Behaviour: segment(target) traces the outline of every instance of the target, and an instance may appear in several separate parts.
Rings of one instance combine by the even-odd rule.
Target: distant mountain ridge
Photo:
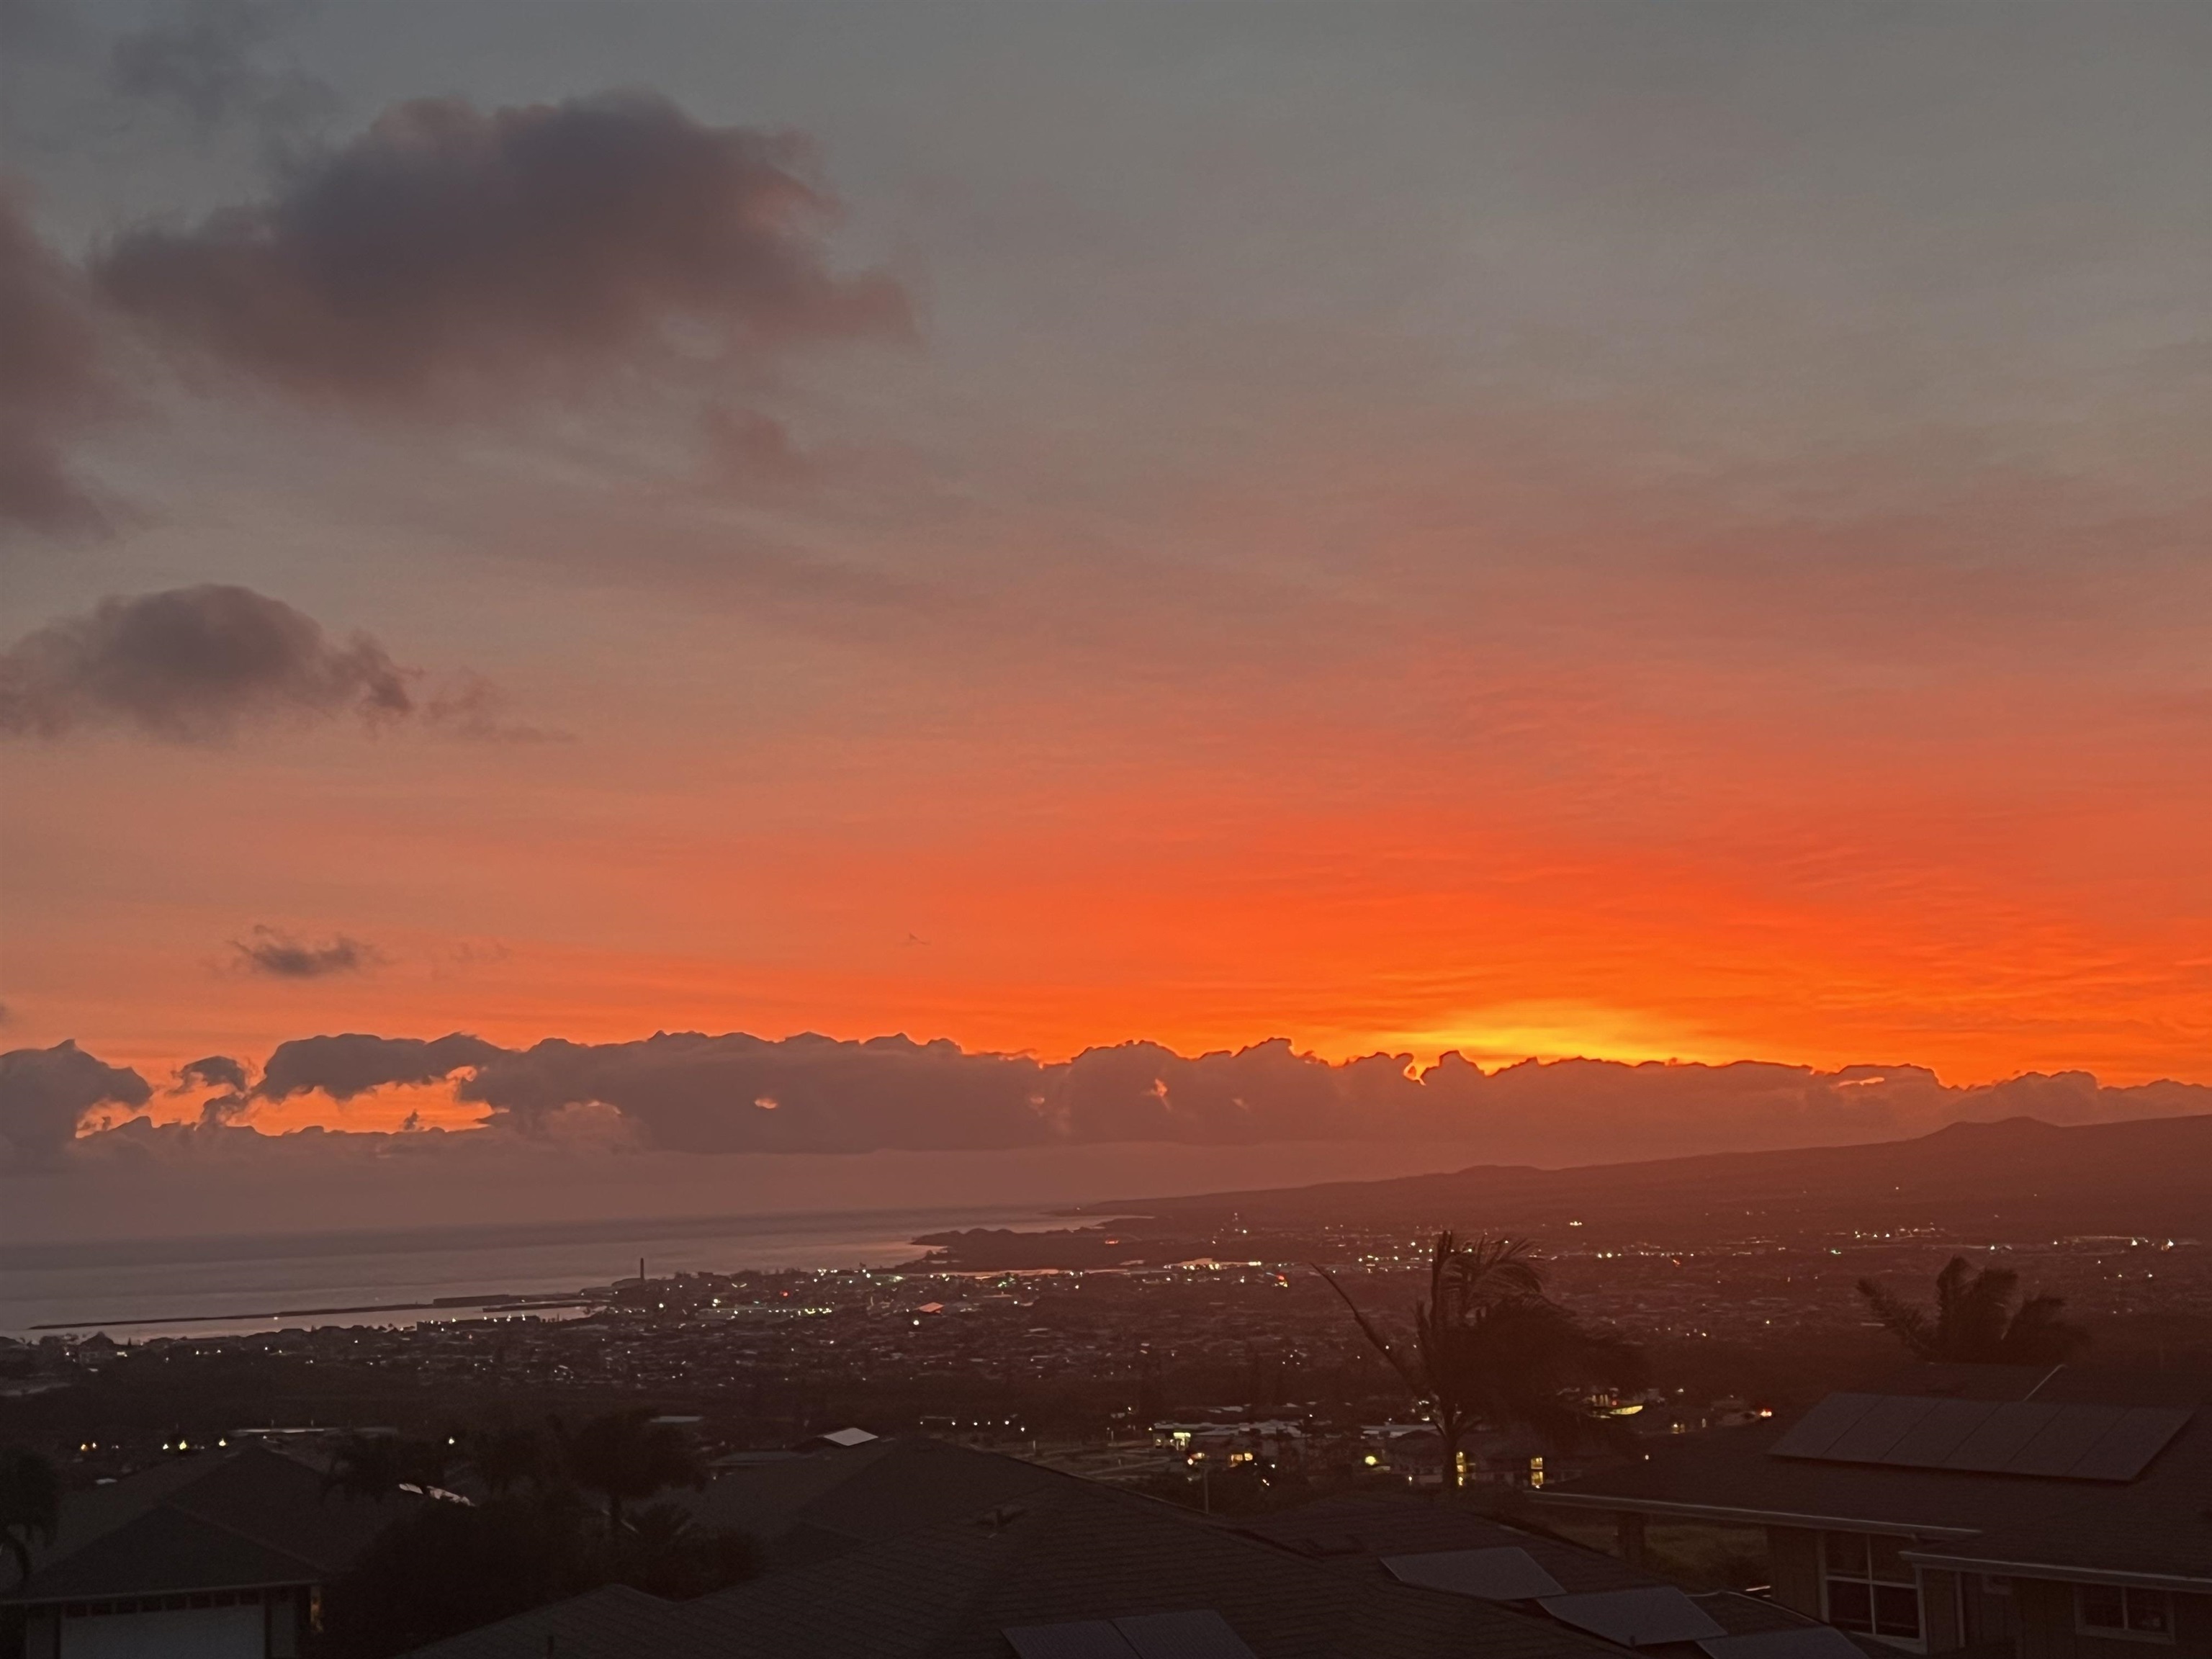
[[[2061,1127],[2028,1117],[1957,1123],[1912,1139],[1804,1149],[1704,1154],[1652,1161],[1555,1169],[1480,1164],[1449,1173],[1087,1205],[1074,1213],[1139,1217],[1178,1228],[1229,1218],[1266,1229],[1346,1225],[1448,1225],[1498,1232],[1541,1230],[1549,1237],[1577,1222],[1585,1241],[1693,1224],[1729,1236],[1756,1234],[1770,1224],[1797,1232],[1822,1226],[1873,1230],[1931,1226],[1953,1233],[2014,1237],[2098,1235],[2212,1237],[2212,1115]]]

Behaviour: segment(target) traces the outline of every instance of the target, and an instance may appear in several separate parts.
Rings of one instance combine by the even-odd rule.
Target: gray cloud
[[[829,268],[823,239],[835,205],[810,179],[805,147],[791,138],[699,124],[659,96],[634,94],[483,112],[461,100],[427,100],[395,106],[352,142],[295,167],[274,199],[218,213],[191,228],[147,227],[124,235],[94,262],[101,290],[163,337],[289,392],[361,406],[421,410],[569,388],[641,361],[678,355],[671,331],[691,330],[691,349],[756,358],[787,344],[907,327],[904,296],[885,276],[840,277]]]
[[[334,95],[325,83],[295,69],[267,62],[268,53],[289,19],[301,14],[301,6],[260,0],[198,0],[115,40],[109,49],[108,79],[116,90],[129,96],[174,103],[204,131],[240,124],[280,142],[334,106]]]
[[[458,1097],[488,1108],[487,1127],[530,1137],[560,1130],[577,1107],[613,1107],[646,1146],[699,1152],[965,1151],[1134,1141],[1222,1146],[1352,1139],[1478,1145],[1490,1158],[1586,1163],[1594,1146],[1609,1158],[1870,1140],[1917,1133],[1959,1119],[2032,1115],[2062,1123],[2212,1111],[2212,1087],[2169,1083],[2111,1090],[2085,1073],[2028,1076],[1984,1088],[1948,1088],[1924,1068],[1857,1066],[1831,1073],[1760,1061],[1716,1066],[1579,1060],[1524,1063],[1487,1073],[1454,1054],[1418,1072],[1402,1054],[1332,1064],[1297,1052],[1284,1039],[1189,1058],[1146,1042],[1088,1050],[1065,1063],[889,1036],[854,1042],[808,1034],[775,1042],[743,1034],[660,1033],[639,1042],[589,1045],[553,1039],[516,1051],[458,1033],[431,1042],[359,1034],[288,1042],[275,1053],[256,1097],[274,1099],[320,1091],[343,1101],[384,1084],[433,1082],[465,1070]]]
[[[11,183],[0,179],[0,521],[54,537],[96,533],[106,527],[106,516],[68,460],[68,446],[111,411],[114,398],[100,368],[99,336],[78,270],[41,242],[30,223],[21,194]]]
[[[0,0],[0,50],[29,58],[50,58],[80,43],[89,33],[83,20],[68,0]]]
[[[408,678],[374,640],[359,632],[338,644],[313,618],[279,601],[234,586],[207,585],[100,601],[89,613],[56,621],[21,638],[0,655],[0,734],[57,738],[82,727],[121,726],[168,742],[227,740],[246,724],[275,719],[325,719],[349,713],[374,721],[405,716],[415,709]]]
[[[424,725],[454,738],[472,741],[514,744],[565,743],[574,741],[574,733],[509,720],[507,698],[501,688],[474,671],[459,670],[442,676],[419,702],[419,717]]]
[[[965,1053],[948,1041],[919,1044],[898,1036],[853,1043],[807,1034],[776,1042],[742,1035],[662,1034],[641,1042],[589,1046],[555,1039],[490,1059],[458,1092],[493,1109],[493,1124],[537,1132],[567,1107],[592,1103],[615,1106],[657,1146],[692,1151],[862,1151],[879,1147],[966,1150],[1042,1144],[1058,1137],[1044,1109],[1046,1068],[1025,1056]]]
[[[249,1077],[246,1065],[232,1057],[217,1054],[187,1062],[178,1069],[178,1085],[168,1092],[175,1096],[198,1089],[214,1089],[219,1091],[202,1101],[199,1124],[204,1127],[212,1127],[228,1125],[242,1114],[251,1103],[248,1096]]]
[[[70,1145],[84,1114],[102,1104],[142,1107],[150,1099],[151,1088],[134,1069],[107,1065],[77,1048],[72,1040],[46,1049],[23,1048],[0,1054],[0,1152],[10,1160],[38,1164],[52,1161]]]
[[[223,1088],[241,1092],[248,1086],[248,1073],[243,1063],[229,1056],[212,1055],[186,1063],[179,1069],[179,1089],[196,1086]]]
[[[507,1052],[471,1035],[454,1033],[436,1040],[389,1038],[364,1033],[322,1036],[289,1041],[272,1051],[254,1097],[273,1102],[317,1091],[344,1102],[383,1085],[436,1082],[461,1069],[486,1063]]]
[[[383,959],[374,947],[343,934],[319,945],[262,924],[252,928],[250,939],[231,941],[241,965],[249,971],[282,979],[307,980],[362,971]]]

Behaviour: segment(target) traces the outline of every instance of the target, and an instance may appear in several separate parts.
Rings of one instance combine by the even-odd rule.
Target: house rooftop
[[[319,1471],[278,1451],[250,1445],[224,1453],[178,1458],[115,1483],[65,1497],[58,1534],[52,1545],[33,1549],[32,1574],[0,1601],[17,1605],[264,1589],[324,1583],[342,1571],[400,1510],[394,1505],[325,1491]]]
[[[2212,1487],[2212,1383],[2200,1375],[2179,1372],[2126,1373],[2074,1367],[1927,1366],[1914,1370],[1866,1395],[1831,1396],[1796,1419],[1729,1430],[1651,1452],[1646,1460],[1546,1490],[1538,1504],[1746,1523],[1906,1534],[1919,1542],[1912,1559],[2018,1576],[2112,1575],[2114,1582],[2212,1589],[2212,1527],[2204,1496]],[[2115,1424],[2151,1425],[2140,1456],[2081,1474],[2096,1439],[2057,1474],[2058,1456],[2009,1455],[1994,1467],[1952,1467],[1918,1454],[1950,1433],[2019,1435],[2023,1448]],[[1873,1400],[1978,1402],[1985,1409],[1936,1413],[1891,1407],[1888,1419],[1875,1419]],[[1878,1430],[1850,1438],[1854,1424]]]
[[[1273,1537],[1201,1517],[1167,1504],[1015,1460],[918,1437],[888,1439],[732,1473],[699,1498],[697,1512],[716,1524],[749,1525],[767,1540],[771,1570],[763,1577],[662,1611],[604,1593],[542,1609],[416,1650],[416,1659],[542,1659],[549,1635],[562,1654],[795,1659],[866,1653],[884,1659],[1005,1659],[1016,1650],[1007,1632],[1106,1626],[1139,1652],[1153,1634],[1225,1626],[1257,1659],[1314,1659],[1354,1653],[1366,1659],[1621,1659],[1621,1650],[1542,1615],[1398,1582],[1374,1558],[1327,1563]]]

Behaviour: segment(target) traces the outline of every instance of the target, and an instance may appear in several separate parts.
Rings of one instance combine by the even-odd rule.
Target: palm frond
[[[1418,1396],[1427,1392],[1425,1382],[1413,1365],[1382,1334],[1332,1273],[1316,1262],[1308,1264],[1322,1277],[1344,1302],[1364,1335],[1392,1367],[1408,1389]],[[1420,1316],[1417,1310],[1417,1329]]]
[[[1917,1358],[1925,1361],[1977,1364],[2059,1364],[2088,1341],[2087,1332],[2060,1317],[2061,1299],[2041,1295],[2021,1304],[2019,1273],[2008,1267],[1978,1268],[1964,1256],[1954,1256],[1936,1276],[1934,1315],[1899,1300],[1873,1279],[1861,1279],[1857,1288],[1881,1323]]]
[[[1925,1360],[1936,1357],[1937,1335],[1925,1313],[1894,1297],[1876,1280],[1863,1278],[1856,1287],[1879,1322],[1916,1357]]]

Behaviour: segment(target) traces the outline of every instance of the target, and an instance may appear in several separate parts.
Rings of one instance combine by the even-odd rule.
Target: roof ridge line
[[[308,1570],[311,1575],[319,1578],[329,1572],[325,1567],[283,1546],[272,1543],[230,1522],[198,1510],[178,1502],[173,1497],[150,1507],[147,1513],[161,1509],[169,1509],[190,1519],[255,1545],[270,1553]]]

